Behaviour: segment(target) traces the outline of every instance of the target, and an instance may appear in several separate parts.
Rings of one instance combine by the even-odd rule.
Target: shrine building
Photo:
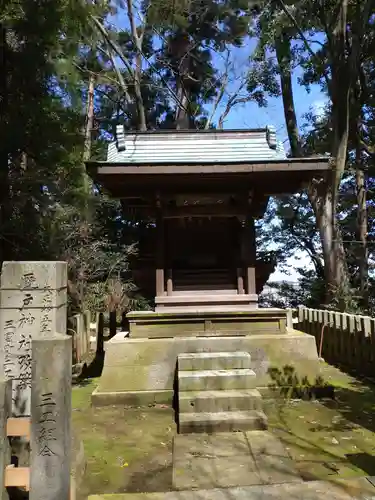
[[[120,332],[108,342],[100,384],[93,394],[93,404],[141,404],[172,401],[176,394],[175,385],[177,360],[186,353],[219,352],[247,352],[255,371],[254,387],[266,388],[269,383],[266,366],[283,366],[289,363],[291,353],[301,359],[301,368],[305,368],[309,360],[318,363],[315,338],[287,327],[287,312],[281,309],[258,307],[258,297],[275,264],[257,259],[255,226],[254,221],[263,217],[270,196],[291,194],[304,188],[311,180],[324,178],[330,171],[329,157],[287,159],[282,143],[276,141],[275,131],[272,127],[249,130],[207,130],[124,132],[123,127],[117,127],[117,140],[109,144],[106,161],[86,163],[88,170],[93,179],[107,190],[111,196],[121,200],[124,220],[147,221],[138,246],[138,254],[131,266],[134,282],[142,295],[154,301],[154,310],[129,312],[130,336],[126,339]]]
[[[155,312],[249,311],[258,307],[258,296],[274,267],[272,262],[257,261],[254,219],[262,218],[270,196],[293,193],[303,188],[314,177],[324,175],[328,168],[328,158],[287,159],[281,143],[277,142],[274,128],[248,130],[162,131],[124,134],[123,127],[118,127],[116,142],[110,143],[106,162],[89,162],[91,175],[114,197],[121,200],[124,218],[135,218],[150,221],[149,229],[139,244],[139,251],[133,266],[133,279],[142,294],[155,300]]]

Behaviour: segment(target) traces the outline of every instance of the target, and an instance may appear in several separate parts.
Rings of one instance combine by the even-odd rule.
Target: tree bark
[[[325,301],[328,305],[339,295],[339,291],[343,286],[347,287],[347,277],[345,253],[339,227],[335,222],[336,212],[333,206],[335,202],[331,179],[328,178],[320,181],[313,180],[310,184],[308,190],[309,199],[314,212],[321,241],[324,265],[324,274],[326,286],[326,293]],[[284,108],[284,114],[292,157],[298,157],[303,156],[302,147],[299,134],[294,102],[291,72],[291,61],[290,40],[284,34],[275,45],[279,67],[281,89]],[[341,300],[339,307],[343,310],[344,306]],[[344,142],[341,147],[345,146]]]
[[[367,233],[367,214],[366,189],[365,174],[360,163],[357,163],[356,176],[357,215],[357,227],[358,249],[358,259],[360,292],[362,297],[362,304],[364,308],[368,308],[368,256]]]
[[[140,131],[147,131],[146,115],[141,86],[142,64],[142,50],[144,29],[144,25],[141,30],[138,30],[137,25],[135,21],[133,9],[133,4],[132,0],[127,0],[127,12],[134,44],[136,52],[134,74],[134,88],[138,119],[138,127]]]
[[[182,129],[190,129],[189,101],[190,97],[189,88],[189,81],[188,83],[190,64],[190,57],[189,53],[190,49],[190,42],[186,33],[182,32],[176,36],[172,43],[172,53],[174,57],[179,63],[178,67],[176,70],[176,92],[178,100],[176,104],[175,124],[177,130]]]
[[[0,24],[0,103],[1,107],[0,112],[1,117],[0,124],[0,271],[3,261],[12,259],[11,253],[11,249],[7,235],[6,226],[10,222],[12,214],[10,202],[9,163],[9,153],[7,147],[8,141],[6,140],[7,134],[7,124],[9,116],[8,101],[8,77],[7,73],[8,53],[8,49],[6,37],[6,29],[4,25]]]
[[[279,69],[285,120],[291,151],[292,157],[302,157],[302,151],[298,128],[293,94],[291,68],[291,54],[290,41],[287,35],[283,33],[276,41],[275,46]]]
[[[85,162],[89,160],[91,155],[92,137],[93,128],[94,124],[94,103],[95,83],[95,79],[94,75],[90,72],[88,87],[86,109],[85,129],[84,133],[85,137],[84,144],[83,160]]]

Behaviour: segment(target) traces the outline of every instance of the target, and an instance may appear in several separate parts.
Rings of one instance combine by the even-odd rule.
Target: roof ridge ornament
[[[271,149],[277,149],[276,130],[274,126],[267,126],[266,129],[266,136],[268,144]]]
[[[116,128],[116,143],[117,151],[120,152],[125,151],[126,149],[125,136],[124,126],[122,125],[117,125]]]

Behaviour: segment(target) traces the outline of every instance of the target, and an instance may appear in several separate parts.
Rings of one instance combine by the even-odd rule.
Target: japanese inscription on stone
[[[38,405],[41,410],[40,418],[38,423],[39,427],[38,437],[39,443],[39,455],[44,456],[51,456],[56,455],[56,451],[54,450],[53,443],[56,439],[56,418],[55,411],[56,403],[51,392],[42,394],[42,402]]]
[[[58,279],[57,274],[64,274],[66,263],[44,262],[4,262],[1,278],[1,296],[0,327],[4,332],[1,349],[2,358],[1,360],[6,378],[13,380],[13,402],[19,406],[22,399],[22,414],[29,414],[30,387],[31,381],[31,339],[45,336],[60,329],[64,333],[64,321],[60,321],[61,326],[57,326],[57,319],[66,317],[66,280],[64,276],[60,277],[61,287],[57,286]]]
[[[32,340],[32,372],[31,405],[30,462],[32,466],[30,472],[30,500],[70,500],[71,440],[71,396],[72,362],[72,338],[66,335],[57,334]]]

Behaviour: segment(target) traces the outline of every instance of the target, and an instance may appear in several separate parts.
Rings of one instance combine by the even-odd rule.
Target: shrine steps
[[[228,352],[204,353],[186,353],[178,355],[178,394],[179,412],[178,427],[180,433],[196,433],[203,432],[207,433],[251,430],[258,429],[263,430],[267,428],[267,418],[262,409],[262,401],[261,394],[254,387],[256,375],[254,371],[250,368],[251,362],[250,354],[246,352]]]

